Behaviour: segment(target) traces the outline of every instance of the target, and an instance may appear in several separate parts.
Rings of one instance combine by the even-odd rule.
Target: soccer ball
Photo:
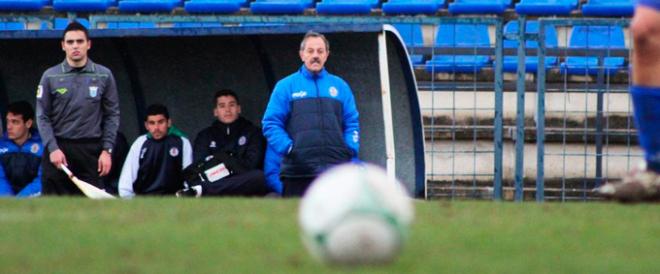
[[[313,256],[325,263],[345,265],[376,264],[391,262],[399,253],[407,235],[407,230],[414,217],[412,200],[400,183],[395,179],[389,177],[382,168],[370,164],[344,164],[331,169],[322,174],[314,181],[301,201],[299,213],[299,219],[304,244]]]

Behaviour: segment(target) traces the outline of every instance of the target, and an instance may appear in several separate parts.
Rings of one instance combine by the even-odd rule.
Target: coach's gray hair
[[[300,51],[303,51],[305,47],[306,40],[309,38],[317,37],[322,38],[324,42],[326,47],[326,51],[329,51],[330,49],[329,41],[326,38],[323,34],[313,31],[308,31],[305,35],[300,45]]]

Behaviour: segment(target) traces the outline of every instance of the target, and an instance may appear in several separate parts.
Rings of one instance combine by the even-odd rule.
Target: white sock
[[[201,185],[197,185],[190,187],[196,191],[196,197],[200,197],[202,194],[202,189]]]

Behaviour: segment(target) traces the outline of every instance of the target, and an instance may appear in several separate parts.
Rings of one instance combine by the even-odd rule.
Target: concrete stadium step
[[[462,182],[458,181],[452,182],[440,182],[432,181],[427,183],[427,199],[481,199],[488,200],[493,199],[493,187],[492,182],[485,182],[475,185],[471,182]],[[558,182],[546,181],[544,191],[545,201],[551,201],[590,200],[603,200],[603,198],[593,193],[595,185],[592,179],[586,178],[582,180],[571,180],[563,182]],[[531,201],[535,200],[536,192],[535,184],[526,182],[523,191],[523,200],[527,201]],[[506,182],[502,189],[502,200],[514,201],[515,188],[511,182]]]
[[[419,91],[418,94],[423,120],[428,137],[437,138],[474,138],[476,132],[477,138],[491,139],[492,133],[488,133],[494,124],[494,92],[457,92]],[[597,94],[571,92],[567,93],[546,93],[545,122],[549,141],[557,140],[556,135],[563,135],[562,130],[566,131],[568,141],[580,141],[584,139],[590,140],[595,133],[597,118]],[[636,135],[632,114],[632,109],[630,97],[627,93],[610,93],[603,95],[603,116],[601,123],[604,135],[612,137],[614,142],[627,142],[630,137]],[[526,135],[529,140],[535,140],[536,112],[536,93],[528,92],[525,95],[525,115]],[[503,93],[503,123],[509,132],[516,123],[516,111],[517,95],[513,93]]]
[[[494,176],[494,145],[492,141],[464,141],[441,140],[437,141],[426,141],[425,146],[427,181],[436,183],[437,187],[445,187],[455,185],[466,187],[492,187]],[[586,188],[580,184],[586,183],[588,189],[595,187],[595,176],[596,172],[597,158],[595,146],[590,144],[575,144],[547,143],[545,147],[544,166],[544,174],[547,190],[558,189],[581,189]],[[601,157],[601,177],[603,181],[607,179],[614,180],[621,177],[642,160],[642,151],[636,146],[613,144],[604,144]],[[525,187],[534,187],[537,170],[537,149],[535,144],[525,143],[523,154]],[[504,185],[513,187],[515,172],[515,143],[506,140],[503,145],[502,173]]]
[[[494,137],[494,126],[470,125],[458,125],[454,126],[448,125],[442,125],[428,126],[424,126],[425,134],[425,139],[438,141],[443,140],[492,140]],[[545,142],[587,143],[592,144],[596,142],[597,133],[594,128],[585,129],[575,128],[551,127],[545,127]],[[607,142],[611,144],[623,144],[638,145],[637,135],[637,131],[633,129],[604,129],[601,134],[603,142]],[[517,132],[515,126],[504,126],[503,131],[503,139],[515,141],[517,137]],[[534,142],[537,138],[536,127],[526,127],[524,133],[524,138],[526,142]]]

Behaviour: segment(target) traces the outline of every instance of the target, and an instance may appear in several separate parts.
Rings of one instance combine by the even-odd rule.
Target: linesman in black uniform
[[[66,165],[79,178],[102,189],[104,188],[101,177],[107,175],[111,168],[111,155],[119,125],[119,109],[118,96],[114,76],[109,69],[90,60],[87,54],[92,45],[87,29],[78,22],[71,22],[64,31],[61,46],[67,57],[63,62],[46,70],[41,79],[37,90],[36,101],[37,124],[46,149],[42,163],[42,195],[83,195],[60,169],[60,165]]]
[[[147,107],[147,115],[145,119],[145,127],[149,133],[138,137],[131,147],[123,166],[119,181],[119,195],[124,198],[130,198],[136,195],[172,195],[184,186],[182,170],[192,162],[192,148],[189,140],[173,127],[167,108],[163,105],[155,104]]]
[[[214,115],[217,119],[211,126],[199,132],[194,142],[193,155],[195,162],[194,166],[201,166],[210,159],[221,159],[222,163],[226,169],[226,174],[217,176],[218,180],[213,179],[213,173],[223,173],[219,171],[207,170],[199,173],[199,178],[203,177],[208,180],[197,182],[193,180],[188,180],[189,188],[177,192],[177,196],[263,196],[269,192],[262,169],[265,150],[265,138],[261,135],[261,130],[246,119],[240,116],[241,108],[238,97],[232,90],[224,89],[217,92],[214,97]]]

